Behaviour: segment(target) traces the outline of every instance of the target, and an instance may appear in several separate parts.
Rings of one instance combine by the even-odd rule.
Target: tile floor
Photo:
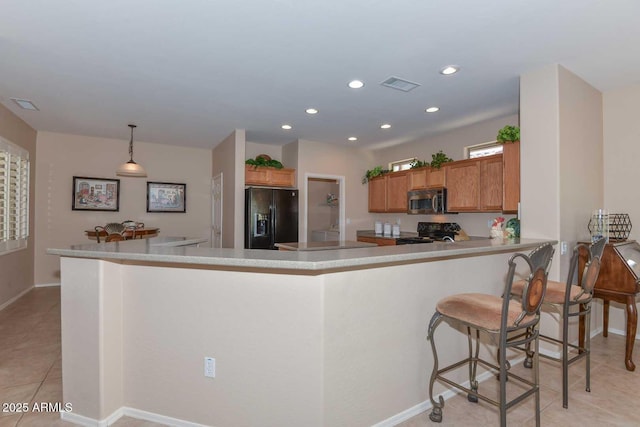
[[[62,402],[59,287],[34,289],[0,312],[0,404],[12,402],[27,402],[30,409],[37,402]],[[640,392],[640,365],[635,372],[626,371],[623,363],[624,337],[611,335],[606,339],[599,335],[592,340],[592,363],[591,394],[584,391],[584,360],[571,367],[569,409],[562,409],[560,368],[555,363],[543,360],[541,368],[541,425],[546,426],[640,426],[640,413],[637,409]],[[441,426],[489,426],[500,425],[497,410],[486,403],[471,404],[461,395],[446,401]],[[24,413],[12,413],[0,412],[0,427],[53,426],[73,426],[61,420],[57,412],[30,412]],[[535,426],[531,398],[508,411],[508,425],[513,426]],[[114,427],[159,427],[159,424],[123,417],[115,423]],[[401,427],[439,426],[430,421],[426,412],[402,423]],[[497,381],[489,380],[481,383],[481,390],[495,388]],[[640,345],[637,340],[634,352],[636,361],[640,364]],[[525,370],[519,364],[513,370]]]

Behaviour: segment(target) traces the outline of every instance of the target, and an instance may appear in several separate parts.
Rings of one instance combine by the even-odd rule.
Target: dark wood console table
[[[632,360],[632,354],[637,327],[637,318],[636,297],[640,290],[639,278],[640,274],[640,245],[634,240],[618,242],[613,242],[606,245],[602,259],[601,267],[594,291],[594,297],[602,299],[604,303],[603,308],[603,336],[608,337],[609,305],[611,301],[626,304],[626,333],[625,364],[628,371],[635,371],[635,365]],[[586,261],[586,253],[582,252],[579,261],[579,274],[581,277]],[[584,318],[580,317],[580,346],[583,346],[584,336]]]

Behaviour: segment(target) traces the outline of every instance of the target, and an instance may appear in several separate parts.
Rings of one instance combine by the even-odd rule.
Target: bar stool
[[[554,250],[551,244],[543,244],[529,254],[516,253],[508,260],[508,269],[503,296],[474,293],[453,295],[442,299],[437,304],[435,313],[430,320],[427,339],[430,341],[434,357],[434,365],[430,380],[429,391],[432,408],[430,419],[435,422],[442,422],[443,396],[438,396],[438,401],[434,400],[433,387],[436,380],[466,392],[469,401],[476,402],[481,399],[500,408],[500,426],[506,426],[506,410],[531,395],[535,396],[536,425],[540,426],[540,407],[538,361],[538,326],[540,315],[540,307],[546,290],[548,269]],[[439,368],[434,332],[444,319],[453,326],[466,326],[469,352],[468,357],[443,368]],[[508,371],[510,366],[506,356],[508,348],[525,345],[532,342],[536,350],[533,354],[534,366],[533,380],[529,380]],[[493,372],[499,372],[499,400],[494,400],[478,392],[477,369],[479,364]],[[491,340],[498,348],[498,365],[479,357],[481,331],[487,334]],[[509,298],[517,271],[526,268],[526,278],[523,293],[524,298],[519,302]],[[444,375],[468,364],[470,389],[457,383]],[[507,379],[515,380],[525,387],[524,392],[507,402],[506,393]],[[507,339],[514,334],[518,335],[518,339]]]
[[[548,281],[546,293],[543,302],[543,307],[559,314],[562,319],[562,339],[560,340],[540,333],[540,339],[549,342],[562,345],[562,353],[560,358],[545,354],[539,354],[542,357],[562,363],[562,381],[563,407],[568,409],[568,373],[570,364],[584,358],[586,359],[586,391],[590,393],[590,327],[591,305],[595,283],[599,273],[602,254],[607,241],[604,237],[589,246],[581,243],[574,247],[567,279],[565,283],[554,281]],[[569,320],[574,317],[584,317],[585,331],[579,330],[579,336],[584,338],[584,346],[576,345],[568,342]],[[584,251],[588,254],[584,272],[577,274],[580,251]],[[524,282],[520,281],[514,284],[511,295],[516,298],[522,298]],[[524,366],[530,368],[531,364],[532,353],[530,347],[525,347],[526,357]],[[569,348],[577,350],[577,354],[570,357],[568,352]],[[573,284],[576,277],[579,283]]]

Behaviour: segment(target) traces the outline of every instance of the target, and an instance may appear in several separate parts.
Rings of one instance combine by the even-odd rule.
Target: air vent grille
[[[380,85],[394,89],[406,92],[408,92],[414,89],[420,85],[420,84],[403,79],[396,77],[392,76],[383,81]]]

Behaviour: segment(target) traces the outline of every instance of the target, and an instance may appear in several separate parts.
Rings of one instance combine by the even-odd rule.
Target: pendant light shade
[[[131,137],[129,145],[129,150],[130,160],[119,167],[115,175],[121,176],[138,177],[146,177],[147,175],[146,170],[140,165],[136,163],[133,159],[133,131],[136,125],[132,124],[127,125],[131,128]]]

